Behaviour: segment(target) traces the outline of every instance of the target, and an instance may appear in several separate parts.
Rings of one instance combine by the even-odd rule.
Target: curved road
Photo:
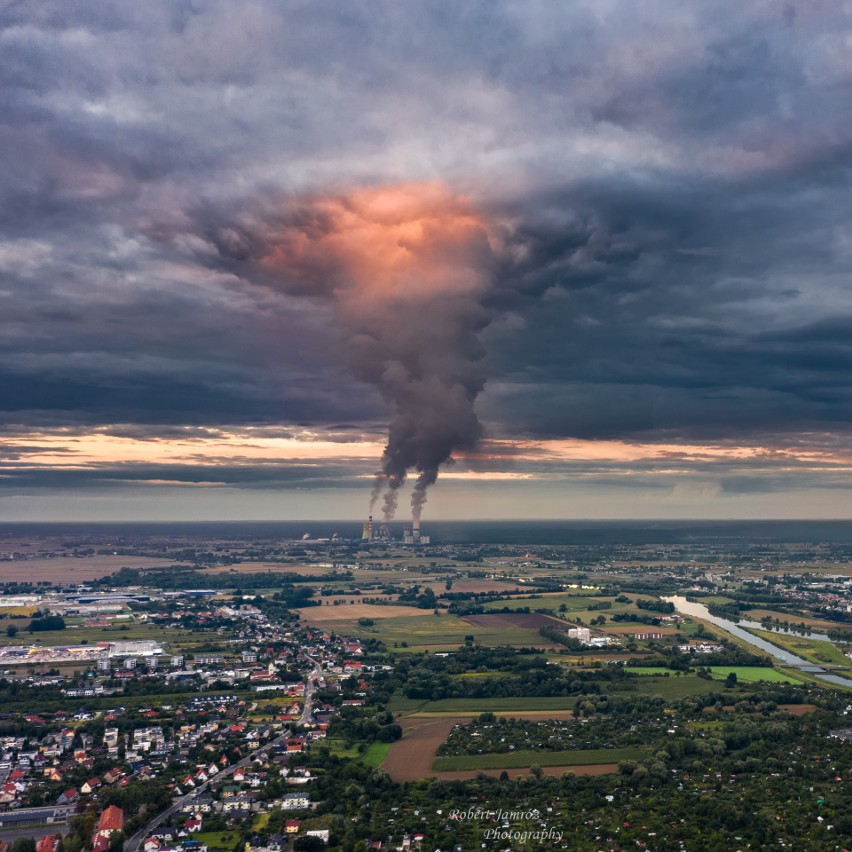
[[[125,852],[137,852],[144,840],[160,825],[175,815],[187,804],[210,787],[211,781],[206,781],[187,794],[179,798],[168,808],[156,816],[134,834],[124,845]],[[228,766],[214,776],[215,780],[220,780],[232,774],[239,768],[246,767],[258,754],[263,754],[273,747],[283,742],[291,736],[293,729],[288,727],[282,734],[252,752],[237,762]],[[308,675],[303,712],[297,724],[304,725],[312,713],[312,701],[316,686],[316,680],[322,672],[320,663],[306,654],[313,665],[313,671]]]

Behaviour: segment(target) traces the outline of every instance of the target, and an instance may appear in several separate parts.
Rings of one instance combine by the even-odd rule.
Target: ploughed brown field
[[[607,633],[622,635],[630,635],[642,633],[659,633],[663,635],[671,635],[677,633],[679,629],[676,627],[665,625],[660,625],[644,624],[631,622],[625,623],[610,623],[606,624],[605,629]]]
[[[795,716],[802,716],[814,712],[818,709],[816,705],[810,704],[802,704],[798,705],[790,704],[779,704],[778,708],[787,712]]]
[[[493,629],[504,627],[508,629],[515,628],[523,628],[538,629],[543,627],[552,626],[567,629],[568,625],[563,621],[549,615],[538,613],[494,613],[490,614],[463,616],[462,620],[474,626]]]
[[[521,588],[516,588],[513,584],[499,581],[484,579],[453,580],[452,592],[478,593],[496,591],[500,592],[515,591],[522,594],[525,591]]]
[[[3,560],[0,564],[0,582],[21,581],[43,581],[69,583],[89,581],[110,575],[123,567],[144,569],[149,568],[161,568],[175,564],[173,560],[131,556],[103,556],[81,557],[58,556],[53,558],[41,557],[17,560]]]
[[[332,569],[322,566],[310,564],[300,564],[269,562],[247,562],[245,563],[235,563],[231,565],[200,569],[209,574],[226,574],[231,572],[240,573],[266,573],[264,572],[294,574],[319,577],[332,573]]]
[[[499,777],[503,769],[445,771],[437,772],[432,769],[438,748],[445,741],[455,724],[465,724],[476,718],[476,714],[449,717],[426,717],[412,716],[398,720],[404,732],[403,738],[393,743],[387,756],[381,766],[397,782],[413,781],[431,777],[448,780],[465,780],[473,778],[481,771],[490,776]],[[597,775],[618,772],[617,764],[594,764],[582,766],[559,766],[541,767],[546,775],[560,776],[567,771],[578,775]],[[573,710],[552,712],[523,712],[513,711],[511,715],[519,719],[564,719],[573,718]],[[514,768],[506,770],[511,778],[528,775],[528,768]]]
[[[356,603],[354,604],[306,607],[295,610],[300,613],[302,620],[310,624],[321,624],[334,621],[353,621],[362,617],[374,619],[397,618],[412,616],[422,616],[431,612],[408,606],[388,606]]]

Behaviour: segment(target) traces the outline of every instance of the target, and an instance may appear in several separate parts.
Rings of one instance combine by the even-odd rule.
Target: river
[[[662,599],[673,604],[679,613],[699,618],[717,626],[779,661],[799,668],[825,681],[849,687],[852,686],[852,680],[840,676],[827,673],[824,669],[763,639],[752,634],[734,622],[712,615],[705,605],[688,600],[682,596],[670,596]],[[754,624],[758,629],[766,629],[759,623],[746,622],[750,625]],[[809,634],[816,638],[818,634]]]

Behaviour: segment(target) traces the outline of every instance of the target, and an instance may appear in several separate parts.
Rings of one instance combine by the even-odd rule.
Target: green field
[[[424,611],[424,615],[379,619],[370,627],[362,627],[355,621],[326,622],[326,628],[366,638],[375,638],[383,642],[389,650],[407,651],[438,650],[452,650],[464,644],[466,636],[472,635],[479,643],[490,646],[507,645],[539,645],[544,641],[537,629],[527,628],[507,629],[505,625],[490,627],[477,627],[455,616],[444,614],[436,616],[429,611]],[[408,645],[407,649],[398,647],[404,642]]]
[[[670,676],[636,676],[635,691],[625,691],[613,690],[610,694],[618,695],[623,697],[638,694],[648,696],[658,695],[670,700],[696,695],[719,690],[719,685],[712,681],[700,678],[695,675],[685,675],[677,677],[670,673]]]
[[[322,744],[328,747],[331,754],[337,757],[352,759],[360,759],[365,765],[376,768],[384,761],[390,748],[391,744],[378,742],[372,743],[362,755],[357,744],[347,749],[345,742],[338,738],[328,738]]]
[[[357,745],[353,745],[347,748],[343,740],[339,738],[327,738],[321,742],[323,746],[328,748],[331,755],[338,757],[353,759],[359,756]]]
[[[736,673],[738,681],[751,682],[757,682],[802,683],[800,679],[768,667],[752,666],[713,666],[709,667],[711,674],[715,680],[724,680],[730,672]],[[667,673],[670,678],[675,678],[679,673],[663,667],[628,667],[628,671],[634,674],[645,676],[658,676],[664,678]],[[666,689],[669,684],[662,684],[659,689]],[[695,663],[700,666],[700,659]],[[681,679],[686,675],[680,675]]]
[[[736,674],[738,681],[751,682],[803,683],[801,679],[792,676],[767,667],[725,666],[713,666],[708,669],[715,680],[724,680],[732,672]]]
[[[205,845],[210,849],[227,850],[233,850],[240,841],[240,834],[234,831],[226,831],[224,832],[215,832],[199,833],[192,836],[192,839],[200,842]]]
[[[367,750],[362,759],[362,762],[369,767],[376,768],[380,766],[387,756],[392,743],[374,742]]]
[[[509,753],[437,757],[433,765],[433,770],[441,771],[523,768],[533,766],[583,766],[614,763],[627,760],[640,760],[647,756],[649,748],[635,746],[623,748],[555,751],[517,751]]]
[[[451,698],[434,701],[416,701],[405,699],[399,702],[390,701],[389,708],[396,712],[439,715],[474,714],[489,712],[508,714],[515,712],[557,711],[572,710],[577,700],[577,696],[559,697],[522,697],[480,698]]]
[[[818,664],[840,665],[847,666],[852,665],[852,661],[848,658],[834,645],[830,641],[808,639],[798,636],[753,629],[748,630],[763,639],[808,661]]]

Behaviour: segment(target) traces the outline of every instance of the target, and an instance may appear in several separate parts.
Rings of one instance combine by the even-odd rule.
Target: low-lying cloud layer
[[[804,487],[842,491],[851,409],[852,327],[849,62],[852,15],[840,5],[764,1],[750,4],[582,3],[368,4],[343,10],[337,3],[159,3],[103,5],[57,2],[6,5],[0,13],[0,389],[0,491],[101,488],[113,483],[225,482],[240,488],[364,490],[364,498],[340,497],[341,514],[366,512],[372,476],[380,465],[389,515],[406,472],[416,475],[415,512],[440,466],[456,456],[453,476],[478,474],[483,496],[509,486],[480,478],[515,472],[543,490],[626,487],[651,495],[675,480],[710,483],[704,506],[730,515],[725,495],[788,494],[791,509]],[[298,446],[239,462],[202,440],[198,459],[136,461],[133,456],[64,467],[41,452],[38,435],[73,444],[112,431],[165,449],[192,433],[234,436],[249,428],[331,433],[340,455],[307,472]],[[570,440],[673,447],[692,445],[758,448],[759,462],[703,460],[688,452],[671,465],[653,454],[600,465],[594,458],[541,463],[532,444]],[[476,469],[480,437],[524,448]],[[380,452],[346,452],[353,442]],[[830,464],[812,460],[829,445]]]

